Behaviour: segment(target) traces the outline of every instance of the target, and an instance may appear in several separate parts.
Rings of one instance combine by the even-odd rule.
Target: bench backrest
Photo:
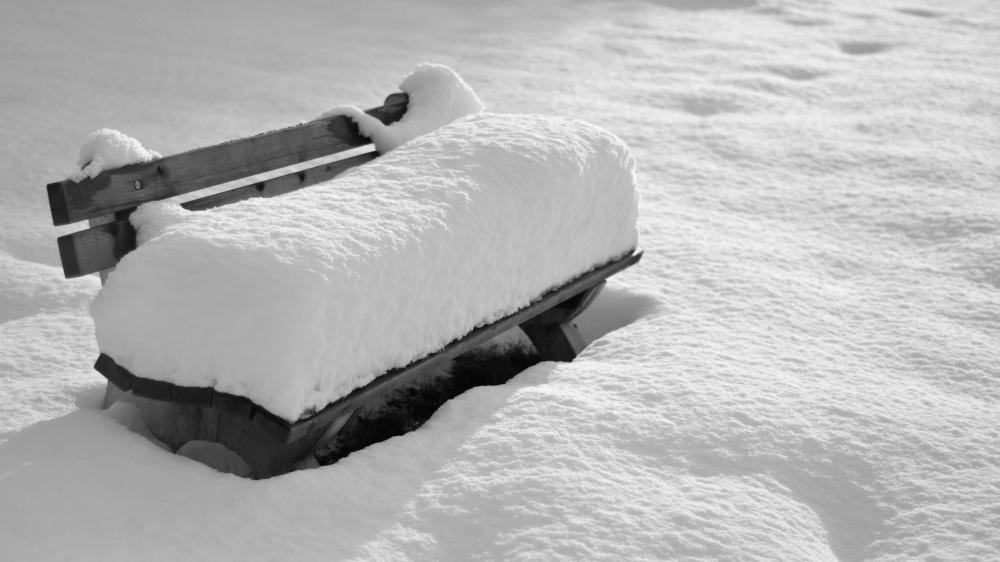
[[[49,184],[47,188],[53,223],[58,226],[89,220],[90,228],[59,237],[58,245],[65,276],[69,278],[107,270],[114,267],[124,255],[136,247],[135,233],[127,217],[141,204],[185,194],[321,158],[328,160],[323,163],[260,181],[252,180],[227,190],[185,202],[181,205],[190,210],[203,210],[254,197],[279,195],[329,179],[350,168],[374,159],[378,154],[349,118],[341,116],[323,119],[129,166],[104,171],[95,177],[78,181],[66,180]],[[408,97],[401,92],[387,97],[383,105],[366,111],[386,124],[399,120],[406,111]],[[324,158],[366,145],[358,154],[334,161]]]

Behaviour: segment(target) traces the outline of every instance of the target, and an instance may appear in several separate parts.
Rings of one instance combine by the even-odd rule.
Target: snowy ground
[[[473,559],[897,559],[996,560],[1000,551],[1000,133],[1000,9],[994,2],[708,0],[516,2],[304,2],[278,8],[265,3],[47,3],[7,0],[0,9],[0,174],[4,193],[0,219],[0,559]],[[628,141],[640,163],[642,263],[615,281],[584,321],[594,343],[575,363],[536,365],[505,386],[476,389],[445,405],[424,428],[349,456],[336,465],[257,482],[218,473],[162,450],[127,429],[128,417],[99,411],[104,381],[90,368],[97,352],[87,306],[99,287],[96,279],[62,280],[43,185],[68,174],[82,138],[100,127],[120,128],[163,154],[298,122],[336,103],[376,104],[412,66],[425,59],[456,68],[491,109],[576,116],[606,127]]]

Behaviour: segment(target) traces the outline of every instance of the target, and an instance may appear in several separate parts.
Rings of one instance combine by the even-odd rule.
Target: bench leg
[[[586,343],[573,320],[592,303],[606,283],[601,283],[570,298],[553,308],[521,324],[521,328],[533,344],[543,360],[554,361],[572,361],[585,347]]]
[[[177,451],[186,444],[193,441],[206,441],[220,444],[241,458],[249,468],[253,478],[265,478],[282,474],[294,470],[297,462],[312,454],[324,439],[329,439],[343,426],[347,419],[336,419],[331,426],[317,427],[304,437],[291,443],[280,443],[253,422],[248,412],[235,411],[214,406],[201,406],[175,403],[136,396],[130,391],[125,391],[109,382],[105,398],[105,408],[118,401],[133,404],[138,410],[146,429],[172,451]]]
[[[559,361],[566,362],[571,361],[582,351],[586,344],[574,323],[570,322],[558,324],[541,324],[529,322],[521,325],[522,330],[529,338],[543,360],[550,361]]]

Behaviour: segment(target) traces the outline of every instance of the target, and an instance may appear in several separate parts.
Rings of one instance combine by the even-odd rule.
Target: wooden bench
[[[286,473],[331,440],[355,412],[397,388],[430,376],[449,360],[507,330],[520,326],[544,360],[571,361],[586,345],[572,321],[593,301],[608,277],[638,262],[642,252],[635,251],[554,288],[526,307],[491,324],[476,329],[433,354],[388,372],[317,412],[290,423],[247,399],[208,388],[182,387],[129,372],[102,352],[94,368],[109,380],[104,407],[120,400],[137,404],[150,431],[174,450],[193,439],[220,443],[241,456],[256,478]],[[47,185],[53,223],[60,226],[86,220],[90,227],[58,238],[58,247],[66,278],[100,272],[102,282],[123,256],[136,247],[136,234],[128,216],[142,203],[188,194],[224,183],[245,180],[238,185],[182,203],[188,210],[203,210],[254,197],[271,197],[324,181],[348,169],[376,158],[379,154],[348,117],[333,117],[111,170],[78,182],[67,180]],[[399,93],[390,95],[381,106],[365,111],[385,123],[398,121],[406,111],[407,95]],[[270,172],[275,176],[268,179],[244,178]],[[292,166],[298,168],[276,176],[273,171]]]

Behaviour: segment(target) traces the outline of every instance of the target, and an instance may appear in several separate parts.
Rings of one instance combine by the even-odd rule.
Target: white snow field
[[[516,560],[520,559],[995,560],[1000,556],[1000,75],[1000,6],[995,2],[719,0],[484,2],[374,0],[366,3],[37,2],[7,0],[0,10],[0,389],[0,560]],[[335,104],[375,105],[420,61],[436,61],[457,70],[492,112],[547,114],[590,121],[624,139],[638,161],[639,235],[646,258],[613,281],[581,322],[592,345],[572,364],[538,364],[502,386],[477,388],[447,403],[418,431],[358,451],[334,465],[255,482],[224,474],[162,449],[135,432],[127,408],[101,411],[104,381],[91,367],[98,353],[88,308],[100,286],[96,278],[62,280],[44,186],[73,172],[79,144],[94,129],[118,128],[164,155],[295,123]]]

